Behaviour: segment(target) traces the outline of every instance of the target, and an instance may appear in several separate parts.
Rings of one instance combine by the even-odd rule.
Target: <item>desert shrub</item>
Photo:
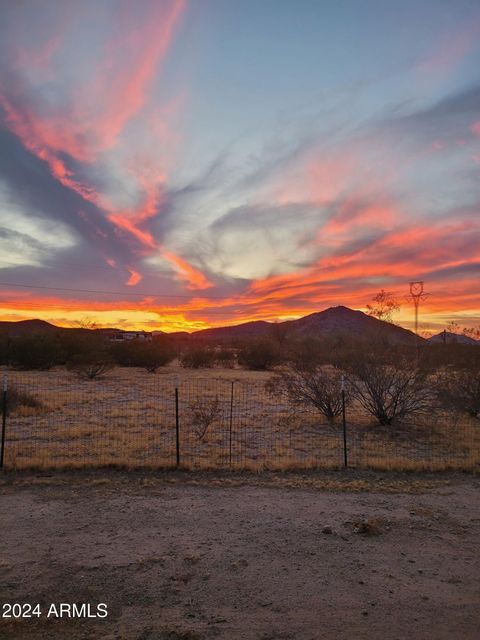
[[[20,390],[14,385],[9,385],[7,393],[7,414],[14,412],[21,407],[39,408],[43,405],[35,396],[25,391]],[[0,394],[0,414],[4,409],[4,395],[2,391]]]
[[[162,340],[157,340],[150,342],[139,342],[135,341],[111,345],[109,351],[113,360],[120,366],[128,366],[141,367],[152,373],[154,373],[161,367],[166,365],[174,359],[176,354],[174,347],[168,341]]]
[[[269,330],[269,336],[273,341],[277,343],[280,348],[284,347],[288,341],[289,337],[291,333],[291,325],[287,322],[275,322],[270,325]]]
[[[149,373],[155,373],[159,368],[168,364],[175,358],[175,351],[172,346],[165,342],[155,342],[151,343],[141,343],[139,344],[135,354],[135,364],[146,369]]]
[[[201,398],[191,403],[189,409],[190,417],[190,421],[198,438],[203,441],[209,428],[221,415],[221,405],[217,396],[214,398]]]
[[[109,371],[114,368],[115,364],[111,356],[105,348],[101,347],[95,348],[92,346],[83,352],[75,355],[67,362],[67,369],[75,373],[80,379],[87,380],[91,380],[103,377]]]
[[[281,362],[281,352],[277,344],[269,338],[262,338],[250,342],[244,345],[240,350],[238,358],[238,363],[251,370],[268,370]]]
[[[332,367],[301,368],[290,366],[280,371],[266,383],[267,390],[274,395],[283,395],[294,405],[313,407],[331,422],[342,413],[342,373]],[[346,393],[347,402],[350,394]]]
[[[215,350],[215,364],[222,367],[227,368],[234,368],[236,361],[236,355],[234,350],[225,348]]]
[[[296,369],[309,370],[313,371],[323,364],[328,362],[329,351],[325,345],[325,341],[315,338],[305,338],[291,343],[288,350],[287,359],[291,366]]]
[[[113,342],[108,345],[107,349],[113,360],[118,366],[128,367],[135,366],[135,350],[136,344],[132,341],[123,341],[121,342]]]
[[[480,367],[466,367],[459,369],[453,367],[449,367],[437,377],[437,391],[440,402],[446,408],[465,413],[473,417],[480,418]]]
[[[196,369],[201,368],[209,368],[213,366],[215,361],[215,354],[214,350],[207,347],[202,347],[192,347],[184,351],[180,358],[180,361],[183,367]]]
[[[9,354],[10,340],[7,335],[0,335],[0,365],[5,365],[9,363]]]
[[[46,334],[40,333],[27,336],[19,337],[12,340],[9,346],[9,351],[8,355],[10,364],[17,369],[27,370],[31,369],[38,370],[45,370],[49,369],[62,361],[62,354],[61,343],[57,337]]]
[[[419,362],[421,366],[430,371],[441,370],[446,367],[450,367],[461,370],[463,369],[480,368],[480,346],[474,345],[455,343],[440,344],[436,343],[426,343],[419,348]]]
[[[353,394],[363,408],[378,420],[380,425],[391,425],[398,421],[410,416],[430,412],[434,405],[434,396],[427,373],[410,360],[399,360],[395,363],[383,360],[376,354],[362,354],[349,363],[349,367],[352,374],[349,378]]]
[[[338,369],[343,369],[358,353],[378,352],[383,360],[388,359],[393,362],[399,357],[399,352],[405,347],[397,345],[386,344],[379,339],[366,339],[362,336],[349,336],[332,334],[321,337],[307,337],[291,341],[287,355],[288,362],[296,368],[314,370],[323,365],[331,365]]]
[[[59,335],[58,339],[59,347],[59,364],[65,364],[73,357],[82,351],[85,347],[86,340],[84,335],[76,331],[66,331]]]

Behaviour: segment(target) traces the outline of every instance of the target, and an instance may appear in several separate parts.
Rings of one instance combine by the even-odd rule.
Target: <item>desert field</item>
[[[7,418],[5,452],[5,468],[67,468],[114,465],[132,468],[139,467],[165,468],[178,466],[189,469],[228,468],[245,469],[338,468],[344,464],[344,436],[341,420],[330,423],[312,408],[293,405],[284,397],[273,396],[265,390],[265,383],[273,373],[230,369],[193,370],[171,365],[152,374],[138,368],[116,368],[101,379],[84,381],[62,368],[41,372],[8,371],[9,385],[31,400],[12,408]],[[346,442],[349,467],[415,470],[476,469],[480,461],[480,430],[478,420],[463,418],[452,414],[419,419],[399,426],[380,427],[357,406],[347,406]]]
[[[479,478],[468,474],[403,474],[354,471],[250,474],[234,472],[163,472],[98,470],[55,473],[8,472],[0,477],[0,517],[3,541],[0,550],[0,593],[3,603],[40,603],[41,618],[0,620],[0,637],[12,640],[209,640],[386,640],[477,640],[480,626],[479,551],[480,527]],[[50,603],[107,604],[108,616],[104,619],[49,619],[44,616]]]

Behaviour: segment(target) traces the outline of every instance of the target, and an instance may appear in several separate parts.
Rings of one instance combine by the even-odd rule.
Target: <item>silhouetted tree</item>
[[[380,320],[392,323],[393,319],[393,314],[399,311],[400,305],[392,292],[388,292],[383,289],[373,297],[373,304],[367,304],[366,306],[368,315],[375,317]]]

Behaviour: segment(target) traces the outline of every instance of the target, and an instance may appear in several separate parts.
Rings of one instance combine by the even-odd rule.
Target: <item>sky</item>
[[[452,321],[466,327],[480,326],[480,3],[476,0],[246,0],[40,0],[0,0],[0,320],[40,318],[65,327],[92,320],[100,326],[170,331],[199,329],[260,319],[274,321],[295,318],[339,304],[364,310],[381,289],[394,293],[402,307],[394,319],[407,328],[413,327],[413,306],[408,299],[410,281],[424,281],[426,296],[420,304],[420,330],[435,333]]]

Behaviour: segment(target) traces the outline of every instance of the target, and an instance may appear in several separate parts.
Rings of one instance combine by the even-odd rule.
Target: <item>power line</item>
[[[42,285],[31,285],[16,283],[8,283],[0,282],[0,286],[16,287],[28,289],[35,289],[53,291],[64,291],[78,293],[85,293],[126,296],[185,299],[190,300],[194,298],[202,297],[205,301],[205,306],[198,309],[178,309],[177,312],[192,314],[222,315],[231,316],[235,314],[230,308],[244,304],[247,308],[241,312],[246,316],[231,319],[231,322],[248,320],[248,301],[242,303],[241,301],[228,305],[228,308],[222,309],[208,309],[208,301],[212,299],[221,300],[226,298],[217,296],[209,298],[203,296],[171,295],[166,294],[146,293],[120,292],[96,290],[41,286]],[[49,308],[53,310],[61,311],[65,311],[65,306],[57,304],[49,305],[28,303],[28,309],[44,309]],[[161,309],[158,311],[142,308],[146,312],[162,313]],[[21,300],[16,302],[21,305]],[[176,311],[172,308],[172,312]],[[0,300],[0,307],[2,303]]]
[[[139,297],[172,298],[189,299],[201,297],[208,301],[214,299],[221,300],[225,300],[225,296],[213,296],[197,295],[193,294],[189,296],[184,294],[165,294],[142,292],[109,291],[103,290],[79,289],[63,287],[55,287],[26,284],[0,282],[0,286],[24,288],[29,289],[38,289],[56,291],[64,291],[80,293],[89,293],[111,295],[130,296]]]
[[[84,270],[88,271],[97,270],[103,270],[111,273],[112,274],[122,272],[130,272],[133,270],[141,269],[140,275],[143,277],[152,277],[157,278],[162,275],[161,271],[154,272],[152,271],[146,271],[141,267],[136,268],[127,266],[123,264],[108,265],[95,263],[89,264],[73,261],[67,261],[53,260],[36,268],[45,270],[56,269],[63,267],[75,267],[76,270]]]

